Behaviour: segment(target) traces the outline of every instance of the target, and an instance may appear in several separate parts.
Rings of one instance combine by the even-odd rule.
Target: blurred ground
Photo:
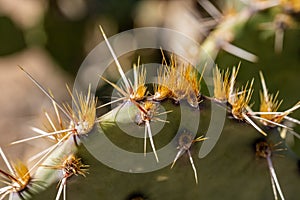
[[[43,109],[49,108],[51,104],[49,100],[17,66],[21,66],[29,72],[46,88],[52,89],[55,96],[58,100],[66,100],[66,94],[65,83],[70,83],[69,75],[59,69],[53,62],[49,55],[43,49],[37,48],[28,48],[28,49],[6,56],[0,58],[0,77],[1,83],[0,88],[1,92],[0,105],[0,121],[1,139],[0,143],[1,147],[5,147],[11,142],[26,137],[34,135],[33,131],[28,127],[35,126],[43,128]],[[50,144],[41,138],[38,142],[31,142],[19,145],[15,145],[4,149],[9,152],[11,158],[26,160],[29,156],[46,147],[44,146]]]

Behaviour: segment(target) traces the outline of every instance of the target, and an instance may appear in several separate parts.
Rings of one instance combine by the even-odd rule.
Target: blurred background
[[[134,28],[148,26],[165,27],[177,30],[186,34],[197,41],[202,42],[214,28],[217,20],[209,20],[209,15],[201,5],[201,0],[172,0],[168,1],[152,0],[128,0],[124,1],[112,0],[13,0],[0,0],[0,128],[1,132],[0,146],[5,148],[10,157],[25,160],[31,155],[48,145],[47,141],[42,139],[37,142],[29,142],[25,144],[6,147],[9,143],[15,140],[35,135],[29,127],[33,126],[42,128],[45,119],[43,109],[50,109],[51,103],[45,96],[25,75],[17,66],[22,66],[29,72],[46,88],[51,89],[57,101],[70,101],[65,84],[72,85],[78,69],[86,56],[103,39],[97,26],[102,25],[108,37],[120,32]],[[245,84],[247,80],[255,78],[254,108],[258,109],[260,84],[258,71],[263,70],[270,93],[279,90],[279,99],[284,99],[281,110],[291,107],[300,99],[299,84],[300,78],[300,30],[296,27],[285,31],[282,53],[274,53],[274,30],[262,29],[260,24],[272,22],[274,18],[273,12],[263,12],[252,17],[239,34],[235,35],[232,43],[255,54],[259,59],[255,64],[221,50],[216,58],[216,62],[220,68],[232,67],[241,61],[241,68],[238,78],[239,84]],[[215,11],[215,15],[220,15],[224,10],[224,1],[212,1],[219,11]],[[136,60],[123,59],[120,63],[131,66]],[[246,1],[232,1],[239,5],[244,5]],[[300,118],[300,111],[293,113],[294,117]],[[300,134],[300,129],[296,129]]]

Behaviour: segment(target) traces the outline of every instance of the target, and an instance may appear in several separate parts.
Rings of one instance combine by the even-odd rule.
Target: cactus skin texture
[[[283,141],[280,137],[278,131],[274,129],[268,131],[269,136],[264,137],[248,124],[242,123],[232,119],[227,119],[222,134],[216,145],[210,154],[204,158],[198,159],[198,153],[201,143],[195,143],[191,148],[191,152],[198,174],[199,183],[195,184],[193,172],[186,153],[178,159],[172,171],[169,166],[153,172],[139,174],[120,172],[106,166],[97,160],[88,152],[84,146],[80,146],[78,150],[78,155],[83,158],[83,162],[90,164],[89,174],[84,178],[79,176],[70,179],[68,183],[68,199],[128,199],[135,196],[147,199],[219,199],[221,195],[223,199],[272,199],[273,195],[268,167],[267,160],[256,155],[256,150],[255,146],[258,141],[265,140],[272,144],[276,144]],[[277,175],[286,199],[296,199],[299,194],[298,185],[300,183],[299,170],[297,165],[298,157],[282,143],[276,148],[285,150],[273,154],[271,158]],[[209,101],[203,101],[200,109],[201,117],[199,125],[200,127],[198,135],[205,131],[207,124],[210,120]],[[104,128],[106,135],[113,141],[128,141],[124,135],[122,138],[122,131],[113,124],[108,127]],[[167,125],[155,138],[158,149],[166,142],[170,141],[171,125]],[[133,142],[120,142],[117,144],[125,149],[142,153],[143,143],[143,138],[135,142],[133,137]],[[53,183],[47,190],[36,195],[34,199],[54,199],[57,183]],[[167,107],[172,107],[174,111],[168,119],[175,121],[177,106],[170,101],[162,103]],[[100,134],[96,131],[90,135],[91,139],[84,144],[95,143],[92,134]]]

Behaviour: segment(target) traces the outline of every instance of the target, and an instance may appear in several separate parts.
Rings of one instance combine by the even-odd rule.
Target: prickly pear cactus
[[[8,169],[0,169],[1,181],[4,185],[0,190],[0,199],[8,198],[13,199],[126,199],[130,200],[159,199],[299,199],[300,193],[298,188],[300,183],[298,146],[300,137],[295,128],[300,122],[290,114],[300,109],[300,102],[295,101],[287,109],[282,109],[278,93],[271,94],[264,78],[272,76],[262,70],[256,74],[259,79],[253,79],[242,85],[238,73],[243,70],[243,62],[238,66],[233,66],[225,70],[207,63],[205,59],[209,57],[215,58],[221,49],[254,63],[258,57],[232,44],[236,35],[238,42],[240,33],[250,27],[243,28],[247,22],[265,10],[270,11],[274,17],[274,22],[264,25],[265,29],[271,27],[275,34],[275,51],[284,53],[282,35],[286,29],[296,26],[297,20],[295,16],[300,10],[298,1],[247,1],[242,7],[229,9],[220,16],[213,16],[217,23],[201,46],[203,50],[197,56],[201,58],[196,66],[179,56],[169,53],[162,48],[162,63],[155,69],[156,75],[151,74],[139,60],[132,70],[131,78],[124,72],[113,47],[100,26],[105,43],[101,43],[110,51],[121,79],[118,84],[103,76],[99,77],[119,95],[107,102],[100,102],[103,88],[97,90],[92,83],[85,92],[67,89],[72,99],[72,104],[64,104],[56,100],[53,94],[40,85],[34,76],[21,67],[20,68],[49,99],[53,104],[53,116],[45,112],[46,123],[45,127],[33,129],[38,136],[12,141],[11,145],[17,145],[24,142],[46,138],[54,144],[33,156],[34,164],[30,167],[20,162],[12,162],[5,156],[5,148],[0,148],[0,154]],[[200,5],[207,9],[211,2],[204,0]],[[146,81],[152,76],[156,77],[154,84],[150,84]],[[253,96],[255,92],[258,99],[253,106]],[[217,57],[217,64],[221,65],[222,57]],[[209,14],[213,15],[212,10],[208,10]],[[209,72],[212,77],[206,77]]]

